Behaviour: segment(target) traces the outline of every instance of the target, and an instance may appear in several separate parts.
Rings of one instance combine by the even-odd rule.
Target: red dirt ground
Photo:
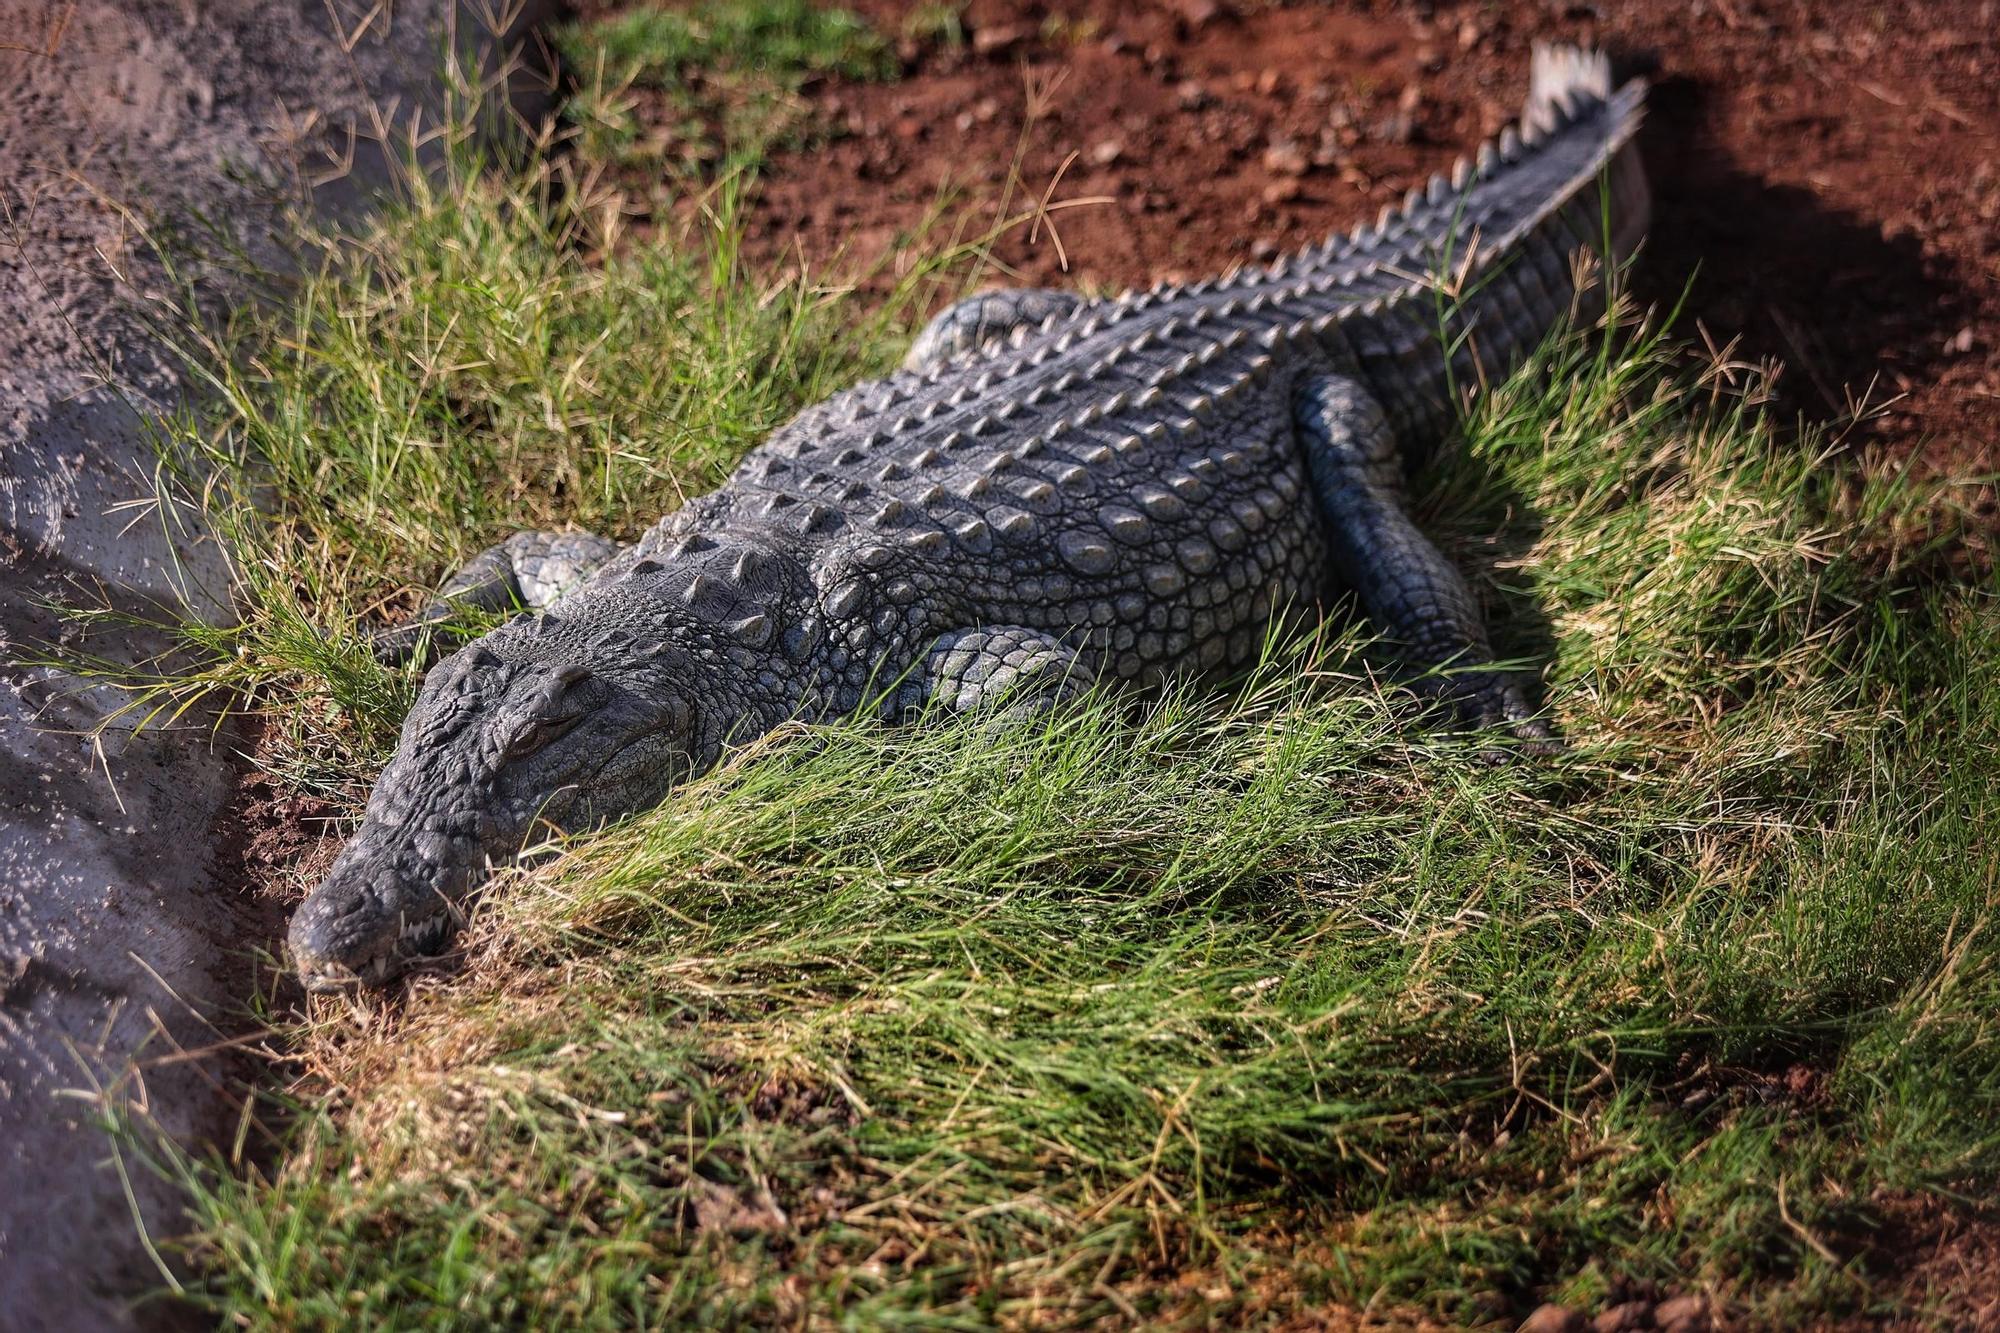
[[[1233,4],[1226,0],[969,0],[962,45],[903,39],[904,79],[884,85],[820,84],[807,92],[833,141],[772,162],[752,213],[751,252],[767,258],[801,252],[818,272],[837,259],[873,261],[950,188],[990,221],[1017,164],[1009,214],[1040,199],[1106,201],[1067,208],[1037,231],[1020,227],[997,248],[1014,282],[1122,286],[1213,272],[1367,219],[1511,119],[1524,94],[1530,42],[1555,38],[1599,43],[1654,83],[1643,150],[1654,180],[1658,215],[1640,279],[1642,296],[1666,303],[1694,276],[1691,314],[1719,343],[1737,337],[1744,357],[1784,362],[1787,407],[1837,421],[1855,397],[1885,408],[1866,429],[1895,452],[1982,474],[2000,466],[2000,7],[1991,0],[1814,3],[1809,0],[1693,0],[1689,3]],[[904,33],[914,5],[899,0],[849,0],[887,33]]]

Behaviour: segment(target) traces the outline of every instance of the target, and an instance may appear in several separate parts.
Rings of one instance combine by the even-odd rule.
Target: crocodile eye
[[[578,688],[591,679],[591,673],[583,667],[564,667],[544,682],[528,708],[529,718],[508,742],[505,753],[509,759],[520,758],[538,751],[570,730],[588,710],[587,695]]]
[[[581,716],[580,712],[565,717],[541,718],[529,724],[509,743],[506,753],[509,758],[521,758],[540,750],[572,729]]]

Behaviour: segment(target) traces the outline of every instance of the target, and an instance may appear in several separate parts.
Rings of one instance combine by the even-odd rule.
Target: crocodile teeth
[[[1504,162],[1512,162],[1519,157],[1523,145],[1517,128],[1510,125],[1502,129],[1498,142],[1498,155]]]

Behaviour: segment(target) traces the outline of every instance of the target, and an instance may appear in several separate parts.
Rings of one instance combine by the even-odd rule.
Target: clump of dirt
[[[1895,1193],[1875,1200],[1882,1225],[1866,1242],[1872,1260],[1869,1270],[1874,1279],[1896,1289],[1913,1308],[1928,1306],[1937,1327],[2000,1328],[2000,1230],[1987,1218],[1980,1218],[1933,1195]]]
[[[771,159],[750,212],[749,252],[766,261],[861,267],[885,254],[949,193],[986,218],[1030,212],[1045,197],[1060,208],[997,245],[995,282],[1118,287],[1220,271],[1365,221],[1512,119],[1524,95],[1531,42],[1558,39],[1600,44],[1654,82],[1643,148],[1656,190],[1656,226],[1640,274],[1642,297],[1669,304],[1694,280],[1687,321],[1748,358],[1785,363],[1786,409],[1842,421],[1859,400],[1881,409],[1862,428],[1889,452],[1953,469],[1989,470],[2000,458],[1992,426],[2000,402],[2000,190],[2000,28],[1992,0],[1878,7],[1729,0],[1682,5],[1386,4],[1362,10],[1188,0],[968,0],[951,41],[921,23],[926,7],[889,0],[849,0],[885,33],[900,34],[905,77],[891,85],[821,81],[804,90],[832,143]]]
[[[301,790],[293,783],[274,775],[264,764],[278,756],[267,717],[252,713],[239,722],[240,752],[249,762],[236,773],[228,800],[213,827],[218,864],[233,867],[236,890],[259,902],[280,904],[286,911],[297,902],[296,885],[322,878],[337,853],[341,841],[331,830],[343,811],[338,803]],[[260,934],[258,938],[276,938],[282,930]]]

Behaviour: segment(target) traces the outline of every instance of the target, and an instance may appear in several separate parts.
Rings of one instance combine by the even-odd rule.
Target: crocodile
[[[1529,747],[1552,738],[1514,674],[1496,663],[1472,590],[1408,516],[1406,480],[1453,433],[1468,394],[1515,368],[1563,320],[1602,305],[1605,271],[1628,257],[1646,230],[1648,191],[1632,140],[1643,110],[1643,84],[1616,85],[1601,52],[1539,46],[1521,121],[1368,225],[1301,251],[1204,281],[1096,298],[1043,289],[988,292],[948,308],[919,333],[901,370],[810,407],[747,454],[727,481],[624,545],[587,533],[519,533],[478,556],[413,620],[382,635],[384,656],[407,659],[464,605],[519,614],[431,666],[354,834],[292,920],[288,943],[302,979],[314,991],[385,982],[450,946],[477,886],[543,828],[578,829],[651,806],[736,746],[794,719],[907,718],[918,710],[1013,715],[1057,706],[1102,682],[1142,687],[1182,675],[1224,675],[1253,661],[1275,618],[1350,593],[1384,640],[1469,721]]]

